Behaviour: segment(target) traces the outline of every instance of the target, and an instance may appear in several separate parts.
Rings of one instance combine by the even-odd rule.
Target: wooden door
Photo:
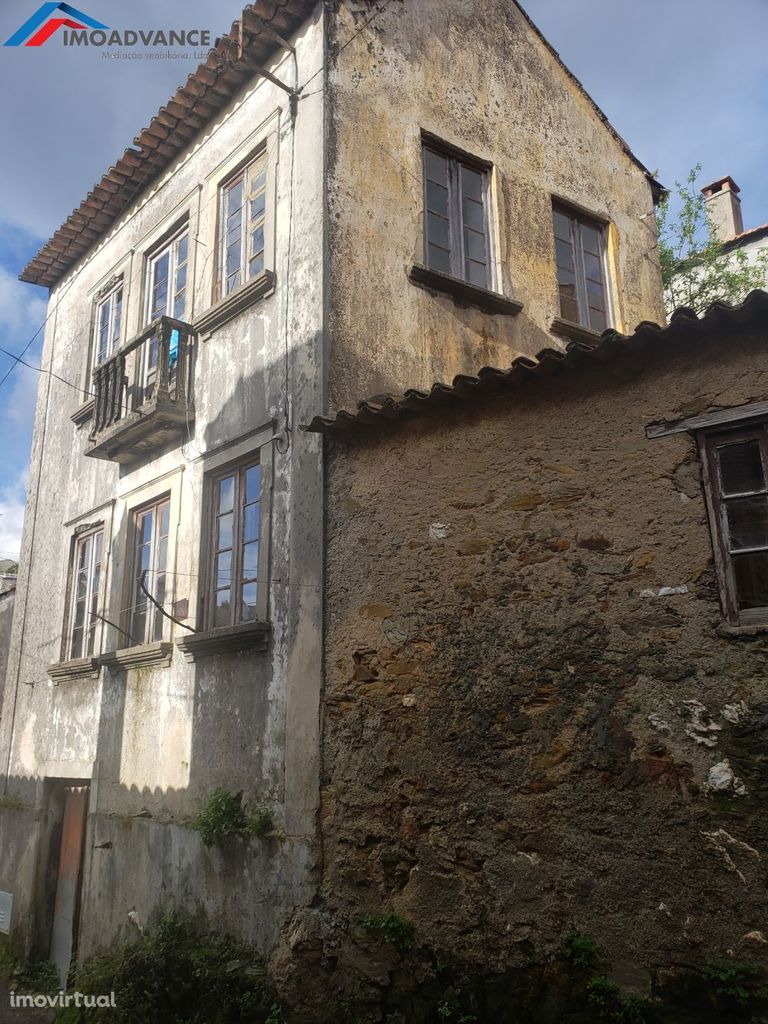
[[[88,785],[64,787],[64,807],[50,953],[50,959],[58,967],[61,985],[65,987],[73,953],[77,944],[77,932],[80,902],[85,831],[90,789]]]

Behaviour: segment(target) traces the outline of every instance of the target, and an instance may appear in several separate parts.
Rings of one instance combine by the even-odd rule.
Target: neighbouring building
[[[15,587],[18,569],[17,563],[10,559],[0,559],[0,594]]]
[[[604,330],[664,318],[652,213],[660,188],[513,0],[416,0],[379,6],[357,1],[261,0],[252,4],[23,271],[22,280],[51,289],[42,360],[54,371],[40,381],[18,590],[0,734],[4,794],[23,804],[0,815],[0,927],[19,954],[53,958],[64,978],[75,947],[81,958],[137,933],[160,906],[171,904],[268,952],[285,946],[341,850],[334,837],[325,867],[318,834],[324,620],[335,645],[345,611],[338,565],[340,516],[359,510],[360,497],[328,502],[322,438],[299,427],[363,395],[420,386],[565,347],[574,339],[595,346]],[[229,849],[205,848],[191,822],[218,786],[273,809],[276,832]],[[354,545],[400,565],[406,600],[419,584],[421,549],[396,549],[395,539],[372,533]],[[554,409],[529,442],[545,451],[568,431]],[[326,515],[332,528],[331,601],[323,608]],[[475,475],[492,453],[485,444],[462,458],[462,474]],[[331,693],[353,652],[340,648]],[[614,428],[605,421],[599,444],[616,447]],[[371,601],[370,623],[378,623],[384,597]],[[481,691],[466,701],[487,717]]]
[[[16,585],[15,576],[6,575],[0,576],[0,717],[2,713],[2,703],[10,645],[15,599],[15,591]]]
[[[579,342],[443,384],[361,402],[350,411],[315,419],[309,429],[326,434],[327,576],[321,820],[324,860],[319,911],[307,911],[302,937],[318,969],[296,973],[309,1004],[323,990],[353,991],[362,1002],[404,1013],[386,1020],[433,1021],[441,998],[458,1019],[506,1022],[598,1019],[557,1015],[568,989],[550,968],[569,931],[593,937],[604,950],[614,981],[645,995],[677,969],[695,972],[685,1009],[695,1010],[707,965],[721,960],[767,964],[765,865],[768,847],[765,807],[768,722],[765,675],[768,616],[768,391],[763,370],[768,336],[768,293],[755,291],[741,307],[713,306],[703,319],[682,310],[666,328],[644,323],[629,338],[608,331],[596,347]],[[393,913],[414,926],[422,975],[359,925]],[[429,972],[424,949],[438,965],[460,965],[464,994]],[[733,1020],[713,1013],[704,996],[701,1011],[663,1020]]]
[[[716,235],[723,244],[727,252],[743,252],[751,263],[755,262],[757,257],[768,249],[768,224],[764,224],[748,229],[744,229],[740,195],[741,189],[729,175],[704,186],[701,190],[705,198],[706,208]]]

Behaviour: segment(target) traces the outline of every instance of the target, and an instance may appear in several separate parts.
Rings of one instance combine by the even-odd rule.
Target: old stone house
[[[299,426],[362,395],[419,386],[564,345],[664,316],[652,214],[658,186],[513,0],[413,0],[386,4],[261,0],[250,7],[27,266],[21,279],[51,289],[39,390],[16,610],[0,732],[3,792],[24,806],[0,814],[0,928],[20,955],[52,956],[64,977],[74,948],[83,956],[136,934],[159,906],[171,904],[193,913],[202,926],[230,933],[271,952],[295,914],[316,898],[322,858],[318,841],[326,514],[323,439]],[[271,808],[276,832],[229,849],[205,848],[191,823],[217,786]]]
[[[766,930],[766,630],[768,626],[768,388],[765,371],[768,294],[754,291],[741,308],[713,307],[702,319],[682,310],[665,329],[646,323],[628,338],[608,331],[596,347],[577,342],[427,389],[369,401],[310,425],[326,436],[327,567],[322,812],[323,851],[322,913],[306,919],[305,941],[323,949],[328,976],[318,972],[318,991],[337,974],[364,1001],[381,1006],[407,975],[395,951],[383,954],[359,922],[393,913],[414,926],[416,944],[443,964],[462,964],[468,977],[505,978],[503,1007],[469,1019],[556,1021],[557,981],[532,971],[556,958],[569,931],[593,937],[605,952],[615,981],[643,994],[673,965],[700,969],[720,958],[768,965]],[[434,1020],[406,989],[395,1003],[409,1021]],[[701,1012],[663,1020],[745,1019]],[[488,1010],[482,985],[464,1011]]]

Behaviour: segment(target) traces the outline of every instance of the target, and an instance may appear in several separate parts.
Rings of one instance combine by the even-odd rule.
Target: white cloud
[[[46,315],[46,298],[42,293],[21,282],[4,267],[0,267],[0,331],[3,337],[3,347],[9,347],[4,343],[16,341],[15,352],[19,352],[44,320]]]
[[[7,140],[0,163],[0,219],[47,239],[121,154],[166,100],[198,65],[192,54],[185,60],[105,60],[99,48],[64,48],[55,37],[37,52],[25,47],[4,49],[0,63],[0,95],[14,99],[3,103],[0,113],[0,137]],[[101,0],[91,13],[112,28],[172,27],[210,29],[212,39],[227,32],[246,0]],[[0,37],[5,38],[30,17],[30,0],[5,0],[0,7]]]
[[[27,471],[24,471],[17,479],[7,486],[0,488],[0,558],[11,558],[18,559],[20,550],[26,498]]]
[[[40,376],[38,372],[19,365],[14,371],[15,381],[7,403],[5,407],[6,413],[11,422],[19,426],[24,436],[31,436],[36,404],[37,392]]]

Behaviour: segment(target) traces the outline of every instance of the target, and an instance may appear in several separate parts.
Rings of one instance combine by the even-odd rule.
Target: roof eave
[[[18,278],[24,282],[51,288],[103,238],[105,234],[133,203],[188,146],[231,100],[244,83],[259,73],[260,67],[282,48],[270,31],[253,31],[261,23],[283,38],[292,36],[315,8],[315,0],[257,0],[245,8],[241,17],[249,16],[250,21],[245,43],[240,53],[239,19],[233,22],[230,32],[220,38],[205,60],[186,80],[113,165],[26,266]]]

